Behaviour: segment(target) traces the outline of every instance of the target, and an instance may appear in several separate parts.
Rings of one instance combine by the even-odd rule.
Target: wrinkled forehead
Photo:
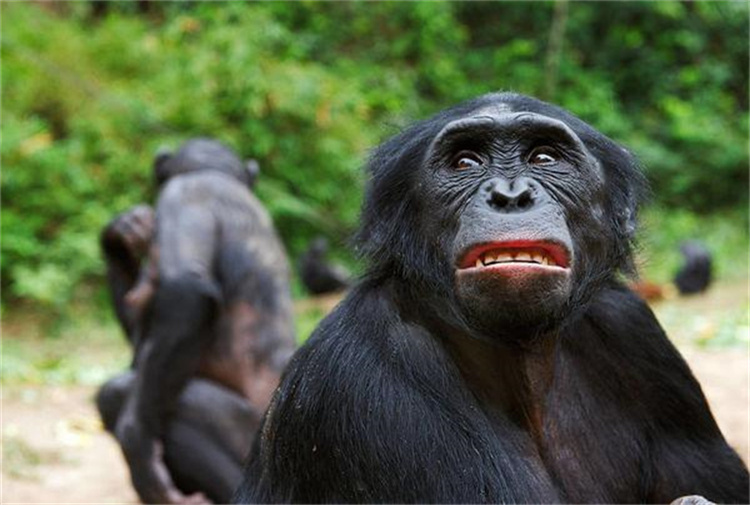
[[[522,136],[533,132],[536,136],[545,135],[566,141],[585,150],[583,143],[577,134],[565,123],[558,119],[531,111],[515,111],[506,103],[497,103],[479,108],[458,119],[451,121],[445,125],[435,138],[431,147],[433,148],[457,136],[461,137],[477,135],[491,134],[501,136],[510,134]]]

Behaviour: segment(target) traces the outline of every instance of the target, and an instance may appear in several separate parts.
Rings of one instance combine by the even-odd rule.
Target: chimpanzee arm
[[[138,355],[135,383],[115,431],[130,466],[133,482],[139,494],[145,501],[174,503],[185,499],[174,485],[163,461],[161,442],[165,423],[188,379],[195,374],[202,353],[212,339],[212,327],[219,301],[219,289],[212,276],[216,230],[214,216],[207,204],[182,203],[174,192],[160,200],[158,212],[159,282],[144,325],[144,339]]]
[[[152,241],[154,230],[154,219],[153,210],[147,205],[138,205],[115,217],[103,230],[101,236],[101,245],[106,264],[107,276],[110,292],[117,317],[128,339],[133,343],[134,337],[134,331],[137,323],[135,315],[125,302],[126,295],[134,286],[137,282],[142,261],[147,253]]]
[[[747,470],[738,456],[729,446],[717,426],[701,388],[684,360],[669,340],[648,306],[634,294],[624,288],[609,290],[593,308],[592,315],[599,329],[610,336],[607,340],[608,349],[621,357],[621,367],[618,371],[610,367],[609,376],[615,378],[614,383],[634,385],[631,391],[625,391],[621,385],[616,391],[622,398],[635,393],[630,406],[649,441],[646,501],[650,503],[668,503],[682,496],[696,494],[718,503],[748,503],[749,482]],[[644,406],[642,412],[636,410],[636,405]],[[634,383],[627,375],[634,376]]]
[[[699,385],[685,363],[672,348],[676,358],[669,363],[661,363],[671,379],[682,381],[674,385],[672,398],[664,398],[662,410],[670,410],[657,419],[651,452],[653,483],[649,501],[655,503],[669,502],[680,496],[691,494],[700,495],[715,503],[750,503],[750,479],[746,467],[737,454],[728,444],[717,425]]]
[[[663,503],[687,493],[699,494],[714,503],[750,503],[750,480],[742,462],[736,453],[727,444],[721,435],[711,436],[688,437],[683,434],[676,433],[669,437],[664,436],[657,443],[654,456],[655,478],[653,494],[648,501],[655,503]]]
[[[644,375],[653,385],[654,402],[651,407],[656,414],[651,439],[652,483],[649,503],[668,503],[681,496],[697,494],[717,503],[750,503],[750,482],[747,469],[734,450],[728,445],[717,424],[699,384],[682,357],[669,340],[648,306],[631,294],[632,299],[620,308],[632,303],[640,308],[639,322],[641,330],[645,335],[648,345],[647,350],[655,367],[643,371]]]

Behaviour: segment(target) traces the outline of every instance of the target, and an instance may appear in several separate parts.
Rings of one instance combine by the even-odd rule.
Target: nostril
[[[533,210],[537,203],[537,198],[539,194],[537,188],[526,180],[514,181],[499,179],[495,179],[483,187],[486,191],[485,196],[487,205],[493,209],[504,213],[523,212]]]
[[[488,202],[494,209],[505,212],[524,211],[529,210],[534,207],[535,201],[532,190],[525,190],[518,194],[508,194],[502,191],[494,190],[489,194]]]
[[[530,191],[525,191],[518,197],[517,204],[518,208],[523,209],[527,209],[533,205],[533,199]]]

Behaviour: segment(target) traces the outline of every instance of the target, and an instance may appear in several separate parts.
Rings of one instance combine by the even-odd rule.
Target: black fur
[[[206,166],[210,166],[212,171],[224,173],[252,188],[259,173],[259,163],[253,159],[249,159],[243,162],[231,148],[218,141],[208,138],[195,138],[184,143],[177,152],[173,153],[168,150],[161,150],[154,159],[154,175],[157,185],[161,186],[164,182],[176,175],[188,173],[205,171]]]
[[[156,211],[141,205],[114,219],[104,230],[102,241],[116,313],[134,349],[133,368],[111,380],[100,389],[96,402],[107,429],[116,436],[128,463],[133,483],[142,501],[149,503],[180,503],[187,498],[196,503],[208,498],[214,502],[227,502],[240,479],[241,466],[271,394],[294,347],[288,265],[284,251],[265,209],[248,189],[258,164],[243,164],[229,148],[206,138],[188,141],[175,155],[158,154],[154,168],[160,188]]]
[[[299,268],[301,280],[307,291],[313,294],[318,295],[337,292],[346,289],[350,284],[351,275],[342,266],[329,263],[326,258],[326,254],[328,250],[328,244],[326,239],[322,237],[316,237],[312,242],[306,252],[300,257],[299,264]]]
[[[505,93],[484,96],[441,113],[404,131],[375,150],[369,165],[371,176],[362,216],[361,247],[370,264],[369,273],[294,356],[269,407],[235,500],[244,503],[264,502],[618,503],[669,502],[688,493],[723,502],[748,502],[748,471],[720,434],[702,392],[683,359],[669,341],[648,307],[616,280],[618,272],[629,270],[637,202],[645,184],[631,154],[564,110],[527,97]],[[474,296],[487,288],[484,276],[476,283],[463,277],[457,244],[463,236],[486,240],[488,229],[501,234],[556,233],[570,257],[569,273],[547,289],[547,278],[509,286],[490,278],[490,297]],[[469,118],[468,143],[489,136],[482,166],[459,170],[443,164],[446,141],[437,139],[448,123]],[[528,213],[489,208],[481,192],[499,182],[515,183],[527,179],[532,201]],[[545,131],[562,138],[559,162],[549,167],[531,167],[517,147],[532,138],[557,146]],[[514,296],[530,297],[535,303],[517,305]]]
[[[704,244],[696,241],[688,241],[680,245],[680,251],[683,257],[683,264],[675,276],[674,282],[681,294],[686,295],[700,293],[708,289],[712,280],[712,256]]]

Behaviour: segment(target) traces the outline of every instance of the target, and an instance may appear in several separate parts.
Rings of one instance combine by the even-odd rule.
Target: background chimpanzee
[[[336,292],[345,289],[349,286],[351,277],[350,273],[341,266],[329,263],[326,258],[328,250],[328,241],[323,237],[316,237],[309,246],[308,250],[303,253],[299,260],[299,269],[302,282],[306,289],[311,293],[317,295]]]
[[[702,243],[695,241],[688,241],[680,244],[680,251],[683,257],[683,264],[675,276],[674,282],[681,294],[693,294],[705,291],[710,285],[712,278],[712,261],[711,254],[708,250]]]
[[[97,396],[97,403],[106,427],[117,437],[127,458],[135,488],[144,501],[154,503],[228,501],[241,476],[241,465],[281,372],[294,348],[288,266],[284,250],[264,208],[248,189],[257,172],[257,163],[242,163],[229,148],[209,139],[190,140],[174,155],[160,154],[155,161],[155,173],[161,186],[155,216],[148,206],[138,206],[115,219],[103,232],[102,241],[108,267],[108,277],[118,318],[135,349],[133,368],[104,385]]]
[[[151,280],[154,265],[146,260],[152,245],[155,223],[153,208],[142,203],[117,216],[106,226],[101,235],[101,244],[106,263],[108,284],[115,312],[127,338],[133,346],[137,348],[138,329],[144,304],[151,297],[154,286]]]
[[[443,112],[402,132],[374,152],[369,167],[372,177],[364,205],[360,244],[370,263],[367,276],[323,323],[293,358],[267,412],[236,500],[251,502],[536,502],[667,502],[686,494],[700,494],[717,501],[748,502],[748,472],[717,428],[700,387],[646,305],[615,279],[617,271],[629,271],[637,202],[644,182],[630,153],[563,109],[518,94],[489,94]]]

